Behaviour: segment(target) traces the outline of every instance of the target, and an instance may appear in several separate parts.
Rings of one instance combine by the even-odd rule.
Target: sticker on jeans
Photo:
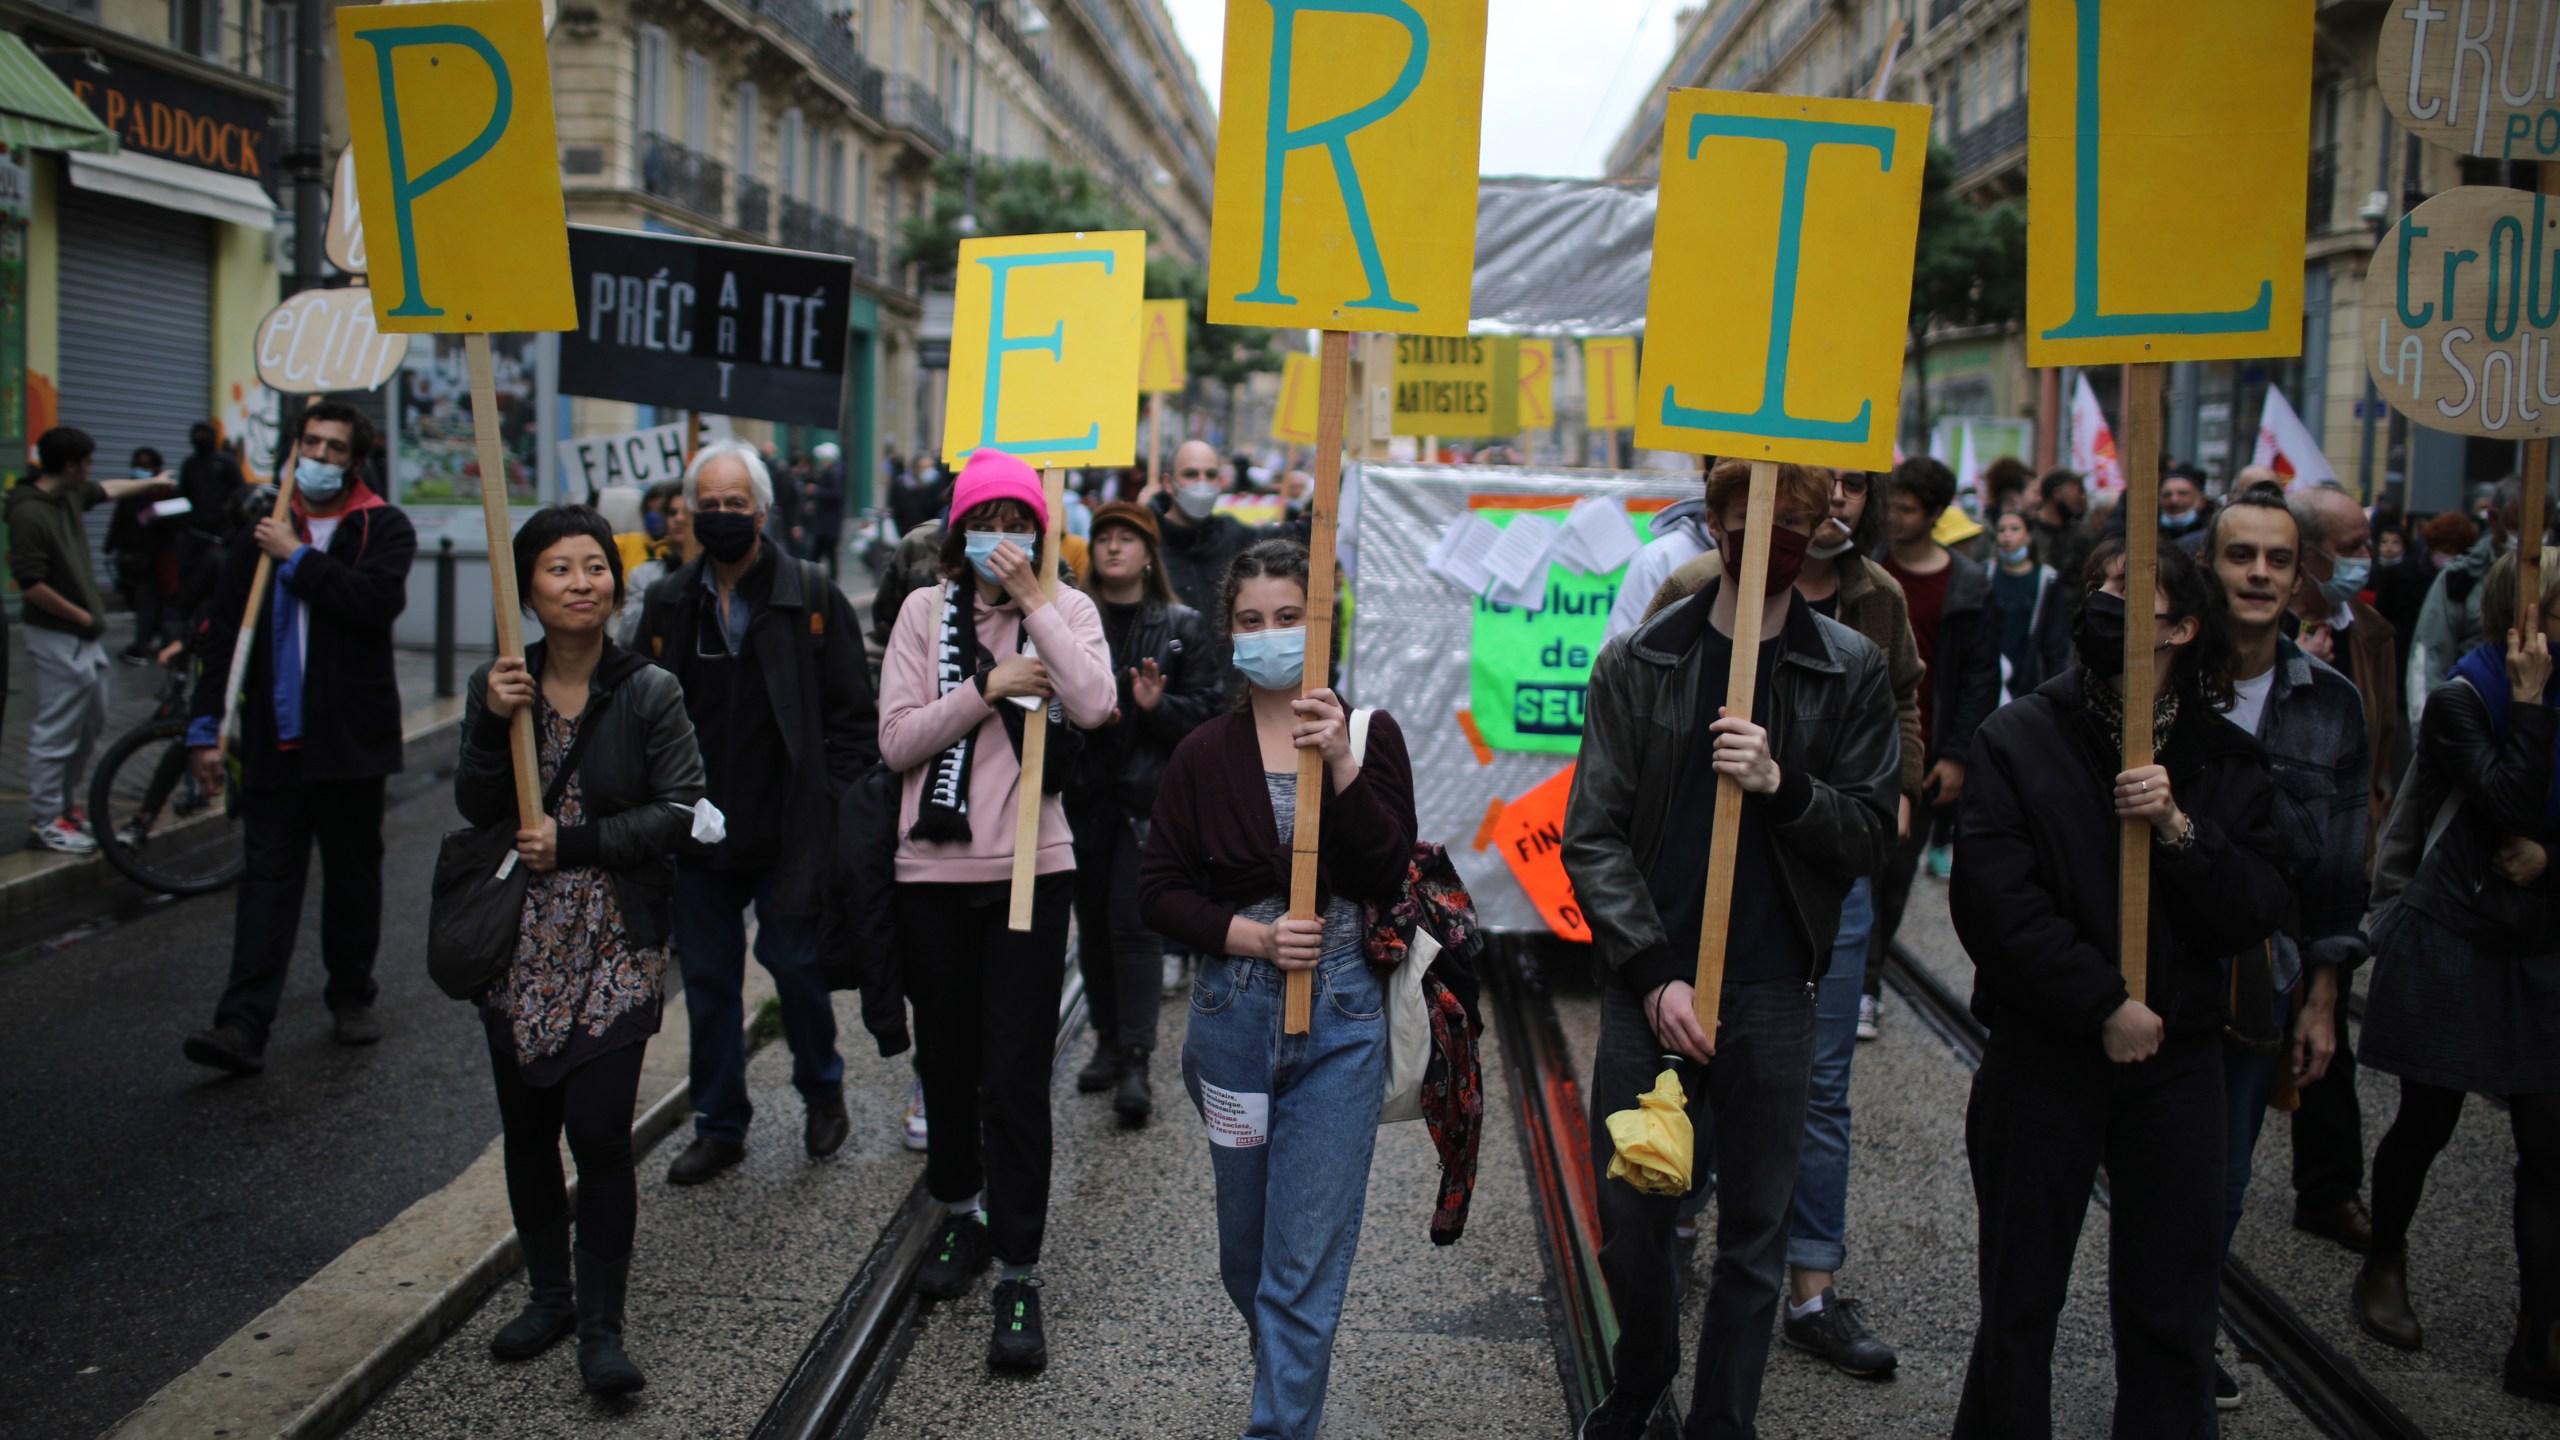
[[[1203,1080],[1201,1084],[1202,1109],[1210,1140],[1213,1144],[1230,1148],[1249,1148],[1267,1145],[1269,1098],[1268,1093],[1238,1093],[1225,1090]]]

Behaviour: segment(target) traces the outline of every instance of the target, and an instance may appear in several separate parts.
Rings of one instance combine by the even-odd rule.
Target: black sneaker
[[[182,1053],[192,1062],[241,1076],[255,1076],[263,1071],[263,1049],[237,1026],[226,1023],[187,1036]]]
[[[987,1228],[979,1214],[950,1218],[915,1277],[914,1288],[919,1294],[938,1299],[954,1299],[966,1293],[972,1281],[989,1263]]]
[[[2217,1360],[2214,1369],[2214,1394],[2216,1409],[2226,1411],[2235,1410],[2242,1405],[2242,1393],[2239,1381]]]
[[[991,1369],[1034,1371],[1045,1368],[1047,1358],[1040,1297],[1042,1282],[1034,1275],[999,1282],[994,1291],[994,1325],[988,1357]]]
[[[1587,1414],[1575,1433],[1575,1440],[1641,1440],[1647,1433],[1654,1410],[1659,1407],[1659,1397],[1637,1414],[1632,1403],[1624,1402],[1617,1391],[1612,1390],[1601,1403]]]
[[[1822,1357],[1843,1373],[1860,1378],[1878,1378],[1892,1374],[1899,1362],[1896,1353],[1869,1332],[1857,1315],[1859,1302],[1840,1298],[1827,1286],[1822,1293],[1822,1307],[1798,1320],[1791,1314],[1784,1319],[1783,1332],[1787,1344]]]
[[[1112,1089],[1120,1077],[1121,1065],[1118,1051],[1101,1036],[1097,1034],[1091,1059],[1077,1072],[1075,1083],[1078,1092],[1090,1094]]]
[[[746,1152],[744,1144],[698,1134],[672,1162],[666,1176],[667,1184],[689,1186],[704,1183],[741,1162]]]

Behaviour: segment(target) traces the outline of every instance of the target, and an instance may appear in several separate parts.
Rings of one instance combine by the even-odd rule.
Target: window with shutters
[[[781,112],[778,122],[778,151],[776,179],[784,195],[796,198],[803,196],[801,171],[803,130],[802,112],[796,107],[787,107]]]
[[[752,81],[740,83],[737,89],[736,169],[741,179],[752,179],[758,172],[757,158],[758,124],[758,89]]]
[[[639,28],[635,96],[638,130],[642,137],[665,134],[668,36],[663,29],[654,25],[644,25]]]
[[[685,144],[701,155],[709,153],[712,120],[711,105],[712,83],[711,64],[704,54],[689,51],[684,58],[685,86]]]
[[[841,220],[845,217],[845,170],[846,146],[842,138],[830,139],[825,170],[825,204],[829,217]]]

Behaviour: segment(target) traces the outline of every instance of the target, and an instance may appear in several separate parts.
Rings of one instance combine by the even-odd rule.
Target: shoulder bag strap
[[[565,794],[566,786],[578,767],[591,740],[599,728],[598,722],[610,703],[614,691],[608,690],[596,696],[583,714],[576,734],[568,751],[543,796],[543,810],[546,815],[555,814]]]

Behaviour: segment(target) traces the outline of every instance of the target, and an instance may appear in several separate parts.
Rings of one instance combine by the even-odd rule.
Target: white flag
[[[2270,468],[2285,476],[2288,492],[2323,483],[2337,483],[2338,477],[2315,440],[2280,389],[2270,385],[2266,394],[2252,463]]]
[[[2113,435],[2084,372],[2079,377],[2072,408],[2072,467],[2083,475],[2089,488],[2094,495],[2114,495],[2123,492],[2124,479]]]
[[[1960,452],[1960,463],[1957,469],[1958,495],[1973,495],[1978,493],[1980,467],[1972,427],[1969,423],[1963,425]]]

